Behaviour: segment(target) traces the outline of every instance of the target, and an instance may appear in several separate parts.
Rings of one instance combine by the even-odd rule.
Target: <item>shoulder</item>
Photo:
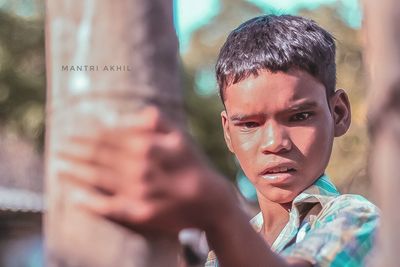
[[[379,216],[379,210],[376,205],[375,205],[364,197],[359,195],[351,194],[344,194],[336,197],[331,200],[326,204],[318,215],[316,219],[319,221],[327,222],[331,221],[336,218],[340,218],[349,220],[353,223],[357,223],[359,221],[378,220]]]
[[[318,266],[335,266],[339,267],[347,266],[356,267],[363,266],[367,256],[372,249],[379,220],[379,210],[374,204],[362,196],[356,195],[344,194],[333,198],[323,206],[322,210],[310,221],[310,224],[303,239],[289,248],[284,252],[285,256],[303,258]]]
[[[328,201],[327,206],[339,206],[344,207],[349,205],[354,206],[359,206],[365,208],[371,209],[377,211],[377,207],[370,201],[364,197],[360,195],[352,194],[341,194],[334,198],[329,202]]]

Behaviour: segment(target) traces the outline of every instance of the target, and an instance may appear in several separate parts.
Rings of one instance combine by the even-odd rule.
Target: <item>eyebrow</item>
[[[277,113],[286,113],[299,112],[311,109],[318,107],[318,103],[313,101],[311,102],[307,102],[295,104],[294,105],[290,106],[286,109],[279,112]],[[235,122],[236,121],[245,121],[254,118],[267,116],[267,114],[262,112],[258,112],[260,113],[248,114],[233,114],[233,115],[229,117],[231,121]]]
[[[256,114],[251,114],[247,115],[243,114],[233,114],[231,117],[230,115],[230,120],[233,121],[243,121],[258,117],[264,116],[267,114],[263,113],[254,113]]]
[[[288,108],[284,111],[282,112],[297,112],[306,110],[311,109],[318,107],[318,103],[313,101],[311,102],[306,102],[293,105]]]

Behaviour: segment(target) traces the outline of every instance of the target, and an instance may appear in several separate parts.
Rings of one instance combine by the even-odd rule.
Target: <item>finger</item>
[[[146,132],[164,133],[168,133],[173,130],[180,127],[180,125],[173,121],[164,114],[162,113],[161,109],[153,105],[147,106],[137,113],[131,115],[124,119],[123,127],[119,128],[118,131],[139,132],[141,131]]]
[[[157,108],[153,106],[150,106],[145,108],[140,112],[131,117],[131,119],[121,127],[109,129],[102,129],[99,131],[83,135],[75,136],[77,135],[68,136],[66,140],[73,147],[69,149],[71,151],[73,149],[77,151],[77,154],[81,154],[90,156],[100,154],[101,156],[103,150],[121,149],[125,142],[132,142],[132,147],[136,147],[141,154],[141,140],[146,138],[151,139],[158,135],[167,133],[172,130],[171,123],[165,116],[162,116],[161,111]]]
[[[123,157],[148,156],[153,152],[153,142],[165,134],[158,134],[151,132],[140,132],[130,131],[127,129],[122,129],[120,132],[117,128],[112,131],[101,135],[92,137],[84,136],[72,136],[66,141],[67,143],[64,150],[60,150],[59,152],[62,157],[71,156],[102,165],[112,166]]]
[[[113,194],[118,187],[118,179],[116,179],[117,173],[109,169],[96,166],[90,165],[86,163],[77,162],[73,162],[65,160],[60,160],[58,163],[58,174],[59,178],[65,180],[88,187],[101,190],[108,194]]]
[[[138,212],[141,216],[144,212],[141,210],[145,210],[144,205],[140,205],[136,205],[130,201],[128,203],[127,199],[123,199],[111,196],[107,196],[90,190],[85,190],[81,188],[76,188],[78,189],[73,190],[69,196],[71,203],[75,206],[93,215],[102,217],[115,222],[130,229],[141,230],[147,231],[147,227],[137,227],[138,223],[140,224],[140,216],[135,216]],[[136,208],[138,206],[141,208]]]
[[[174,151],[182,150],[184,143],[184,134],[177,130],[175,130],[168,133],[154,133],[138,134],[130,133],[127,137],[114,145],[119,147],[119,148],[127,157],[132,156],[132,160],[140,158],[145,159],[156,159],[158,155],[166,156],[166,158],[174,156]]]
[[[100,164],[106,162],[112,162],[112,165],[116,164],[118,161],[123,160],[135,161],[146,158],[150,158],[157,153],[158,146],[156,142],[166,134],[147,132],[119,132],[116,130],[112,134],[104,135],[101,140],[90,140],[83,137],[77,137],[72,140],[78,148],[76,150],[75,154],[82,155],[87,154],[88,157],[92,157],[94,161],[98,161]],[[87,148],[84,147],[80,148],[81,144],[83,146],[87,146]]]
[[[136,115],[131,122],[129,126],[133,129],[136,128],[144,127],[146,129],[155,131],[160,132],[168,132],[170,128],[169,125],[171,125],[167,123],[167,119],[164,115],[163,117],[161,110],[157,107],[153,105],[149,105],[144,108],[137,114],[137,118]]]
[[[155,149],[158,153],[155,153],[157,160],[161,165],[160,166],[166,171],[184,167],[181,163],[185,163],[193,161],[196,156],[194,146],[186,137],[182,132],[178,131],[174,131],[170,133],[159,138],[155,142]]]
[[[138,112],[134,114],[130,114],[126,116],[121,119],[121,123],[122,127],[113,128],[119,132],[163,132],[169,132],[171,128],[171,123],[169,123],[168,119],[164,116],[159,108],[153,105],[149,105],[144,108]]]
[[[105,195],[99,192],[94,191],[81,188],[77,188],[70,192],[69,198],[72,204],[77,206],[91,213],[104,217],[110,217],[113,213],[115,202],[112,196]]]
[[[59,149],[57,155],[62,158],[65,158],[70,160],[91,162],[95,164],[108,166],[112,166],[115,158],[114,156],[119,148],[115,146],[104,138],[83,136],[71,136],[65,141],[65,145],[63,149]]]

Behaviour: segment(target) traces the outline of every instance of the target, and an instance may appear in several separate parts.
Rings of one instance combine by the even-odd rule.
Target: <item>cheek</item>
[[[305,158],[310,159],[325,159],[326,155],[330,154],[331,145],[333,137],[330,132],[328,127],[305,127],[303,128],[297,129],[291,134],[293,143]]]
[[[232,135],[233,147],[235,151],[236,154],[244,154],[250,156],[255,153],[257,152],[257,150],[260,138],[260,132],[258,131],[248,133],[244,133],[237,131]]]
[[[260,134],[256,132],[251,133],[236,133],[231,137],[232,141],[232,146],[235,154],[241,165],[244,170],[248,170],[252,168],[255,159],[257,155]]]

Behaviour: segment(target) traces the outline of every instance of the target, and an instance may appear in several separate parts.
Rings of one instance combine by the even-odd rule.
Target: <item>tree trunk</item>
[[[68,200],[73,190],[72,186],[59,180],[57,176],[57,170],[60,163],[55,156],[55,151],[64,145],[62,141],[66,135],[91,133],[105,127],[123,126],[143,105],[156,104],[175,121],[183,121],[181,94],[178,82],[177,53],[177,41],[172,22],[172,0],[123,0],[119,1],[93,0],[72,1],[66,0],[55,1],[47,0],[46,42],[47,68],[47,84],[48,88],[47,103],[46,164],[47,214],[45,220],[47,259],[47,266],[117,267],[138,266],[176,266],[177,250],[177,243],[164,237],[150,238],[135,234],[111,222],[90,216],[74,208]]]
[[[365,0],[364,4],[366,17],[365,33],[366,39],[366,56],[370,74],[369,121],[369,125],[371,140],[370,168],[375,192],[379,200],[379,204],[382,210],[382,222],[379,235],[377,255],[373,261],[375,266],[395,267],[399,265],[398,254],[400,250],[400,232],[398,228],[400,221],[400,214],[398,210],[400,183],[400,173],[398,169],[400,156],[400,27],[400,3],[395,0],[385,0],[381,1]]]

